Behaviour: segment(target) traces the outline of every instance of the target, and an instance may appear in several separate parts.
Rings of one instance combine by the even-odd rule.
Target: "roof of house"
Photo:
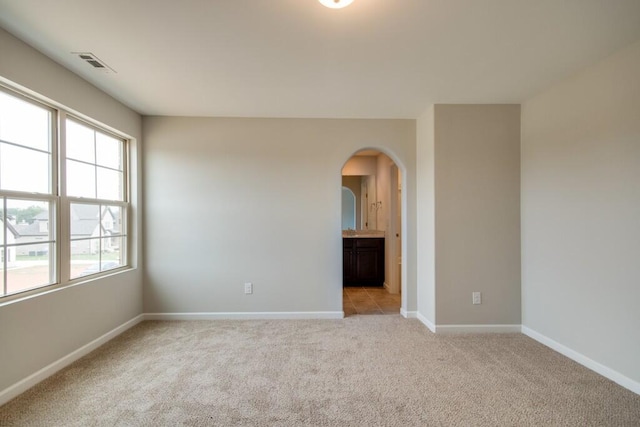
[[[7,222],[6,225],[10,232],[17,238],[20,236],[20,233],[13,224],[10,223],[12,222]],[[0,221],[3,221],[2,217],[0,217]]]
[[[34,217],[34,221],[30,223],[23,222],[23,223],[16,224],[15,228],[19,233],[21,237],[30,236],[46,236],[50,235],[48,231],[41,231],[40,222],[49,220],[49,211],[45,211],[38,214]]]
[[[71,235],[75,237],[88,237],[93,235],[100,221],[100,213],[99,206],[95,205],[71,204]],[[48,236],[49,232],[41,230],[40,223],[49,220],[49,212],[42,212],[34,217],[34,222],[18,224],[14,227],[11,223],[8,223],[8,227],[13,233],[16,238],[22,236]],[[117,217],[113,210],[107,207],[102,213],[109,214],[115,221]],[[103,227],[103,234],[108,236],[111,232]]]
[[[15,237],[34,236],[48,236],[49,232],[47,231],[41,231],[39,221],[34,221],[31,223],[21,223],[16,225],[15,227],[20,236]]]
[[[48,221],[49,217],[49,212],[47,211],[43,211],[35,216],[34,219],[37,220],[42,221],[40,220]]]

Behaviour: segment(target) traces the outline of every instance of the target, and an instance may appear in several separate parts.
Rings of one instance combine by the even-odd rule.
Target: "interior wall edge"
[[[418,320],[426,326],[432,333],[436,333],[436,325],[432,322],[420,312],[419,313],[418,311],[416,316]]]

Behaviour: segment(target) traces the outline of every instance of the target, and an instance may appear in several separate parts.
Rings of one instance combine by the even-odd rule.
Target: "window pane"
[[[42,243],[38,244],[24,246],[16,246],[18,260],[27,261],[35,261],[45,259],[49,254],[51,247],[52,243]]]
[[[115,169],[122,170],[122,154],[121,154],[123,142],[122,141],[107,135],[97,132],[96,137],[97,164],[103,166]]]
[[[71,160],[67,160],[67,195],[74,197],[81,197],[96,198],[95,167],[93,166],[81,163]]]
[[[50,214],[53,210],[50,202],[46,201],[39,201],[7,199],[7,210],[10,227],[13,223],[13,229],[17,234],[14,242],[7,241],[8,244],[13,243],[25,243],[34,242],[34,245],[18,246],[18,255],[30,255],[34,252],[40,254],[47,253],[49,249],[48,243],[37,244],[37,242],[46,242],[53,239],[52,226],[50,223]]]
[[[50,154],[43,153],[25,148],[0,143],[0,185],[2,189],[7,190],[42,193],[50,193]]]
[[[10,95],[0,91],[0,139],[5,141],[30,147],[49,152],[50,151],[51,125],[51,111],[16,97]]]
[[[100,237],[100,206],[98,205],[72,203],[70,207],[70,221],[71,239],[84,239],[94,237]],[[87,244],[83,245],[79,244],[77,252],[72,250],[72,254],[83,253],[81,254],[90,253],[91,246]],[[97,245],[95,250],[97,253]]]
[[[95,164],[95,142],[94,138],[95,134],[95,130],[71,120],[66,120],[66,157]]]
[[[7,262],[7,266],[12,265],[14,266],[7,269],[7,293],[11,294],[34,288],[48,285],[54,283],[54,279],[51,273],[52,255],[47,247],[45,252],[38,256],[25,256],[17,255],[18,247],[6,246]]]
[[[123,234],[123,208],[119,206],[102,206],[101,211],[102,209],[101,217],[103,233],[104,236],[114,235],[118,235]]]
[[[50,222],[50,216],[55,212],[53,203],[48,201],[7,199],[6,222],[4,230],[7,246],[2,249],[3,263],[6,255],[7,276],[6,287],[7,295],[55,283],[54,243],[49,242],[56,238]]]
[[[122,266],[124,261],[122,256],[123,252],[121,249],[125,239],[125,237],[111,237],[102,239],[102,260],[101,267],[103,271],[115,268]]]
[[[103,246],[109,250],[102,255],[102,261],[112,261],[117,262],[119,267],[120,267],[126,264],[126,260],[127,236],[121,236],[119,237],[110,237],[104,240],[109,240],[109,243],[104,243]]]
[[[97,188],[98,194],[98,198],[109,200],[123,200],[122,187],[123,173],[99,167],[97,168],[98,178]]]
[[[71,241],[71,256],[70,275],[71,279],[83,276],[96,273],[100,271],[100,239],[90,239],[84,240]]]

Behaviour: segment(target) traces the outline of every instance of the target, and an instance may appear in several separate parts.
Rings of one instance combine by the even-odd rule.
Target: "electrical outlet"
[[[244,284],[244,293],[247,294],[252,294],[253,292],[253,287],[252,283],[248,282]]]
[[[481,292],[473,292],[472,295],[472,304],[477,305],[477,304],[481,304]]]

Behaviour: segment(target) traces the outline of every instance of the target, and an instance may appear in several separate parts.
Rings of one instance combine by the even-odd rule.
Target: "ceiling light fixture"
[[[343,8],[349,5],[354,1],[352,0],[319,0],[321,4],[329,8],[336,9]]]

